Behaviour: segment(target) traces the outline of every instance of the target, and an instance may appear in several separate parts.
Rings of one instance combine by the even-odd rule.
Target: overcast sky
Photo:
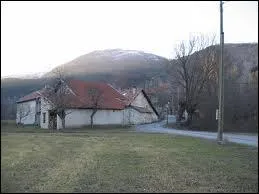
[[[169,58],[174,58],[174,47],[179,41],[188,39],[189,35],[198,33],[213,34],[217,34],[217,42],[219,42],[219,1],[203,2],[131,2],[46,2],[36,1],[34,2],[1,2],[1,77],[6,76],[50,71],[54,67],[69,61],[79,56],[95,50],[119,48],[124,49],[140,50]],[[225,43],[258,42],[258,2],[243,1],[239,2],[229,1],[224,6],[224,21]]]

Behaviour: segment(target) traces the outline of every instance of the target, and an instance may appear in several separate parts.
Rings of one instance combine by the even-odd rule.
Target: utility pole
[[[218,143],[222,143],[223,139],[224,113],[224,72],[223,57],[224,41],[223,22],[223,1],[220,1],[220,57],[219,76],[219,111],[218,128],[218,132],[217,139]]]
[[[178,97],[177,102],[177,111],[179,111],[180,106],[179,105],[180,97],[180,93],[179,89],[181,88],[177,87],[177,99]]]
[[[167,120],[166,124],[168,125],[168,121],[169,109],[169,101],[166,106],[167,108]]]

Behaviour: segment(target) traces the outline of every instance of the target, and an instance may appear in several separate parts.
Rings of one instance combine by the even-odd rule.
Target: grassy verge
[[[69,133],[13,133],[3,132],[1,138],[1,192],[258,192],[258,149],[235,144],[228,144],[220,146],[213,142],[189,137],[185,137],[162,134],[156,134],[136,133],[126,129],[92,130],[85,129],[85,132]]]
[[[162,127],[177,129],[184,130],[190,130],[183,124],[185,123],[168,123],[170,124],[166,124]]]

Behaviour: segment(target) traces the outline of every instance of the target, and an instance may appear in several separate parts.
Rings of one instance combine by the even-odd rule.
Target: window
[[[43,123],[47,122],[46,121],[46,113],[43,113]]]
[[[39,98],[39,107],[38,105],[39,109],[39,112],[41,112],[41,100]]]

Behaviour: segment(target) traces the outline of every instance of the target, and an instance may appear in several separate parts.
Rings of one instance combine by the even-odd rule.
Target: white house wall
[[[86,109],[68,109],[67,111],[66,109],[66,114],[67,114],[65,118],[65,126],[66,128],[75,127],[80,127],[85,125],[89,125],[89,117],[90,111]],[[57,116],[57,127],[58,129],[62,127],[62,123],[61,119]],[[69,113],[71,114],[68,114]]]
[[[126,108],[124,114],[124,124],[128,124],[133,125],[138,124],[151,123],[157,121],[158,119],[157,115],[154,113],[141,113],[138,111],[132,108]]]
[[[149,110],[153,112],[153,110],[151,106],[150,105],[142,92],[141,91],[138,95],[131,104],[131,105],[141,107],[147,108]]]
[[[150,123],[156,121],[157,121],[157,117],[155,113],[141,113],[136,110],[132,108],[127,108],[123,110],[98,110],[95,114],[93,120],[94,125],[132,125],[137,124]],[[92,109],[69,109],[65,112],[67,113],[65,120],[65,127],[68,128],[75,128],[90,125],[91,123],[90,117],[92,113]],[[57,128],[60,129],[62,128],[62,120],[57,115]]]
[[[143,93],[144,92],[140,92],[139,94],[134,100],[131,104],[131,105],[145,108],[152,112],[153,113],[141,113],[135,110],[137,112],[136,114],[134,111],[136,119],[135,117],[134,119],[138,124],[143,123],[149,123],[153,122],[158,121],[158,116],[157,116],[147,100]]]
[[[119,124],[123,124],[123,110],[100,110],[102,111],[97,111],[95,115],[94,116],[94,123],[97,123],[101,125],[108,125]]]
[[[57,129],[62,129],[62,122],[61,118],[57,115]],[[65,125],[66,127],[66,122]],[[65,121],[66,121],[66,120],[65,119]]]
[[[20,111],[18,110],[22,109],[23,112],[27,112],[27,108],[28,109],[30,110],[28,115],[24,117],[21,119],[21,123],[26,124],[24,125],[29,124],[34,124],[35,122],[36,106],[36,101],[34,100],[29,101],[20,103],[17,104],[17,110],[16,119],[16,123],[19,123],[20,121]]]
[[[91,121],[90,117],[92,113],[92,109],[69,109],[65,112],[67,113],[65,120],[65,126],[66,128],[79,127],[92,124],[91,123]],[[112,125],[114,124],[123,125],[123,114],[124,110],[98,110],[95,114],[93,119],[93,123],[99,125]],[[61,119],[57,116],[57,127],[60,128],[62,127],[62,123]]]

